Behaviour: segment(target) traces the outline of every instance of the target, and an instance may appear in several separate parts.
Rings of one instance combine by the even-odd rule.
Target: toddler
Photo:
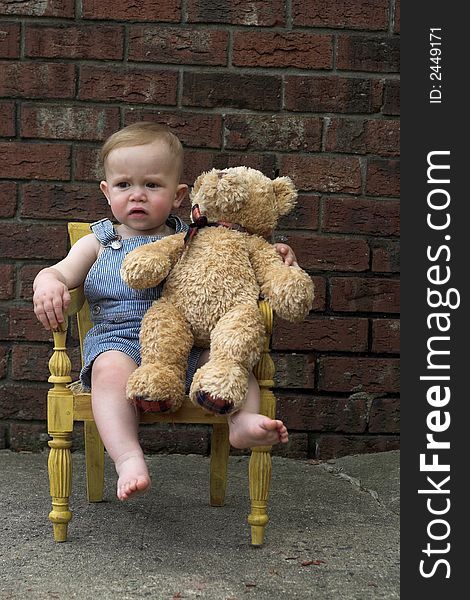
[[[183,164],[183,150],[178,138],[166,128],[155,123],[141,122],[126,127],[110,136],[103,145],[101,156],[105,176],[99,185],[119,225],[115,226],[106,218],[91,225],[92,232],[75,243],[65,258],[56,264],[39,272],[33,283],[35,314],[45,328],[54,331],[64,320],[64,314],[70,302],[69,290],[82,284],[91,309],[93,325],[84,341],[84,365],[80,375],[82,386],[91,389],[93,415],[103,442],[118,474],[117,495],[121,501],[147,489],[151,482],[138,437],[138,413],[126,398],[126,382],[140,363],[138,335],[141,321],[146,311],[161,294],[162,285],[146,290],[132,290],[120,278],[120,266],[126,254],[138,246],[188,229],[187,225],[171,212],[180,206],[187,192],[187,185],[180,183]],[[230,444],[239,449],[288,442],[288,431],[282,422],[259,414],[260,393],[256,378],[251,374],[245,407],[228,418]],[[189,390],[194,371],[208,360],[208,351],[193,347],[188,361],[186,383]],[[293,252],[286,244],[277,244],[276,248],[288,265],[297,263]]]

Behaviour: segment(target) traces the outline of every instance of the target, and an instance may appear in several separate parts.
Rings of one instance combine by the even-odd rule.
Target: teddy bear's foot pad
[[[196,393],[196,400],[199,405],[204,409],[217,414],[227,414],[233,411],[234,404],[216,396],[213,396],[209,393],[201,390]]]
[[[160,401],[152,401],[148,400],[144,397],[135,397],[131,399],[132,404],[144,412],[160,413],[167,412],[174,410],[174,406],[172,402],[164,400]]]

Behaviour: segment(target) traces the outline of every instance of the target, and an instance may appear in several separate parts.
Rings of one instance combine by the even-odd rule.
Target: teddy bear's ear
[[[273,180],[273,189],[275,196],[279,215],[284,215],[290,212],[290,211],[295,205],[297,197],[297,192],[291,179],[285,176],[283,177],[279,177]]]

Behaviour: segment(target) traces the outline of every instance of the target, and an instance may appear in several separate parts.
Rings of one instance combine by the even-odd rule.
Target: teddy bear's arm
[[[251,263],[261,289],[261,293],[269,302],[276,313],[282,318],[292,321],[300,321],[305,318],[312,306],[314,294],[313,283],[309,275],[298,266],[288,266],[284,264],[282,259],[273,246],[258,236],[249,236],[248,243]]]
[[[121,276],[126,283],[133,289],[144,289],[156,286],[165,279],[181,255],[184,249],[184,241],[185,233],[180,233],[168,236],[154,242],[137,247],[126,256],[121,267]]]

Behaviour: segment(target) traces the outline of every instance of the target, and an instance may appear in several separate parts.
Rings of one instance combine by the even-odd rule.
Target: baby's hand
[[[38,279],[35,288],[33,297],[34,311],[36,316],[46,330],[57,330],[60,324],[64,322],[64,314],[70,303],[70,295],[65,284],[54,277],[44,275]]]
[[[275,243],[274,245],[276,250],[279,254],[283,260],[286,266],[298,266],[298,265],[295,253],[289,245],[282,243]]]

